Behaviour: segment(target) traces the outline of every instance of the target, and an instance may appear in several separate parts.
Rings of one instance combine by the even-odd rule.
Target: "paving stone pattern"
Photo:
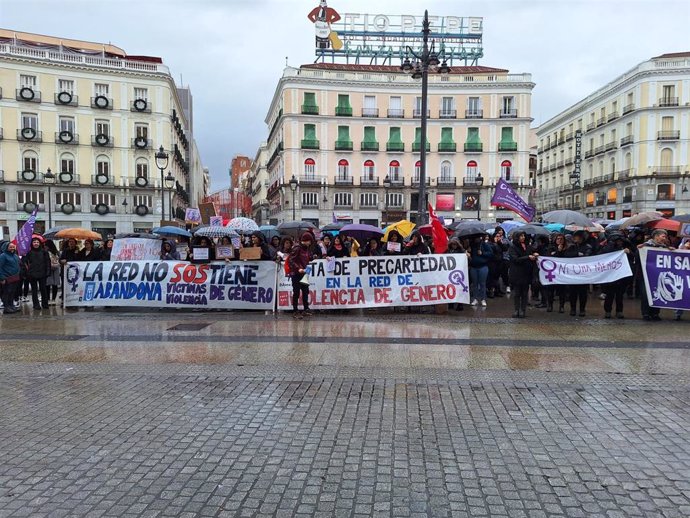
[[[206,375],[158,366],[131,369],[98,365],[36,367],[24,364],[14,371],[5,364],[0,370],[0,516],[183,516],[368,517],[372,516],[597,517],[690,517],[690,391],[687,384],[661,377],[623,378],[609,375],[583,377],[584,384],[573,383],[573,375],[551,373],[524,383],[514,373],[508,378],[483,373],[472,379],[439,379],[380,376],[318,376],[319,370],[295,372],[239,369]]]

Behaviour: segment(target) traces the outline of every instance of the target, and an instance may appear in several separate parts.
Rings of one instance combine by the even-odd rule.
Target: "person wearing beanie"
[[[314,237],[309,231],[302,234],[299,244],[294,245],[288,258],[288,275],[291,279],[293,288],[293,295],[292,299],[293,309],[293,318],[301,319],[305,316],[311,316],[312,314],[309,308],[309,284],[302,281],[307,273],[307,269],[313,257],[311,249],[314,242]],[[301,295],[304,310],[301,314],[299,311],[299,303]]]

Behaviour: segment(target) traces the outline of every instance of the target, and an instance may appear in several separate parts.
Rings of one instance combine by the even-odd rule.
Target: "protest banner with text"
[[[643,247],[639,251],[646,292],[650,306],[658,308],[690,310],[690,251],[676,251],[658,248]]]
[[[623,278],[633,276],[625,252],[620,251],[600,255],[572,258],[550,257],[543,256],[537,259],[540,281],[544,285],[568,285],[601,284],[609,283]]]
[[[111,259],[114,261],[129,261],[152,260],[156,260],[160,259],[162,242],[158,239],[134,238],[122,238],[113,240],[113,246],[111,252]]]
[[[65,306],[71,307],[126,306],[131,308],[140,307],[168,307],[198,309],[243,309],[272,310],[275,304],[276,264],[270,261],[198,264],[173,261],[115,261],[111,262],[70,262],[65,269]]]
[[[469,286],[467,258],[465,254],[445,254],[439,255],[342,258],[329,262],[322,260],[312,261],[309,278],[310,308],[315,309],[392,307],[394,306],[417,306],[452,303],[469,303]],[[292,280],[281,271],[278,286],[278,310],[292,309]]]

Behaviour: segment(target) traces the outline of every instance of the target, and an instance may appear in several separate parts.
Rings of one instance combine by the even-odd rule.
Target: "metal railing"
[[[511,151],[517,151],[517,143],[515,142],[500,142],[498,145],[498,151],[502,152]]]
[[[370,142],[362,141],[360,147],[361,151],[379,151],[379,143],[377,142]]]
[[[678,130],[666,130],[662,131],[658,131],[657,136],[657,140],[678,140],[680,137],[680,131]]]
[[[677,97],[664,97],[659,98],[657,107],[672,107],[679,106],[679,98]]]
[[[388,109],[387,112],[387,117],[390,118],[404,118],[405,116],[405,110],[403,109]]]
[[[377,108],[362,108],[362,117],[378,117],[379,115],[379,109]]]
[[[351,141],[341,141],[339,140],[335,142],[335,150],[341,150],[352,151],[353,149],[353,142]]]
[[[322,184],[323,180],[325,177],[321,175],[311,174],[302,174],[304,175],[299,175],[298,180],[301,185],[318,185]]]
[[[102,147],[114,147],[114,138],[108,135],[102,134],[92,135],[91,142],[91,146]]]
[[[440,142],[438,145],[438,152],[456,152],[457,148],[457,143],[453,142]]]
[[[405,147],[404,143],[400,142],[388,142],[386,145],[386,150],[389,152],[404,152],[405,148]]]
[[[318,115],[319,113],[319,107],[315,105],[302,105],[301,108],[301,113],[303,114],[314,115]]]
[[[91,105],[90,103],[91,108],[104,109],[113,110],[113,99],[102,95],[98,95],[91,98]],[[105,104],[103,103],[103,99],[105,99]]]
[[[38,131],[32,128],[23,128],[21,129],[17,129],[17,140],[25,142],[37,142],[39,143],[43,141],[42,136],[42,131]],[[33,131],[26,131],[31,130]]]
[[[439,176],[437,179],[437,185],[440,186],[456,186],[456,180],[455,176]]]
[[[315,139],[302,139],[301,142],[301,148],[304,149],[319,149],[319,140]]]
[[[483,144],[481,143],[465,143],[463,148],[465,153],[479,153],[483,151]]]
[[[439,118],[442,119],[455,119],[457,116],[457,110],[453,109],[448,109],[444,110],[443,109],[439,110]]]
[[[681,174],[681,166],[664,166],[658,165],[660,166],[654,166],[652,170],[652,174],[658,176],[673,176]]]
[[[623,147],[630,144],[634,143],[634,137],[633,135],[629,135],[622,138],[621,137],[620,143],[620,147]]]
[[[335,111],[335,115],[338,116],[352,116],[353,111],[352,107],[350,107],[336,106]]]
[[[79,145],[79,135],[72,132],[62,130],[64,131],[55,132],[55,143],[63,145]]]
[[[420,109],[414,109],[413,112],[413,118],[421,118],[422,114],[422,110]],[[427,109],[426,116],[428,119],[430,116],[430,111],[431,110]]]
[[[379,177],[374,175],[363,175],[361,176],[360,177],[360,185],[366,185],[371,186],[378,185],[379,183]]]
[[[465,113],[465,118],[468,119],[482,119],[483,117],[483,109],[478,109],[474,110],[466,110]]]
[[[335,184],[338,185],[353,185],[354,183],[353,177],[349,175],[336,175],[335,180]]]

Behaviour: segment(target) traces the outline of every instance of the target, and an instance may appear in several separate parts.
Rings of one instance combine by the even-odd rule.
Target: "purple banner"
[[[37,204],[32,213],[25,223],[18,232],[16,236],[17,254],[22,256],[28,253],[31,247],[31,241],[36,220],[36,216],[38,211],[38,206]]]
[[[671,309],[690,310],[690,251],[675,251],[657,248],[645,247],[640,249],[640,257],[647,296],[651,307]]]
[[[516,213],[528,222],[532,221],[536,213],[536,208],[530,205],[520,197],[518,193],[502,178],[497,183],[495,192],[491,200],[491,205],[503,207]]]

